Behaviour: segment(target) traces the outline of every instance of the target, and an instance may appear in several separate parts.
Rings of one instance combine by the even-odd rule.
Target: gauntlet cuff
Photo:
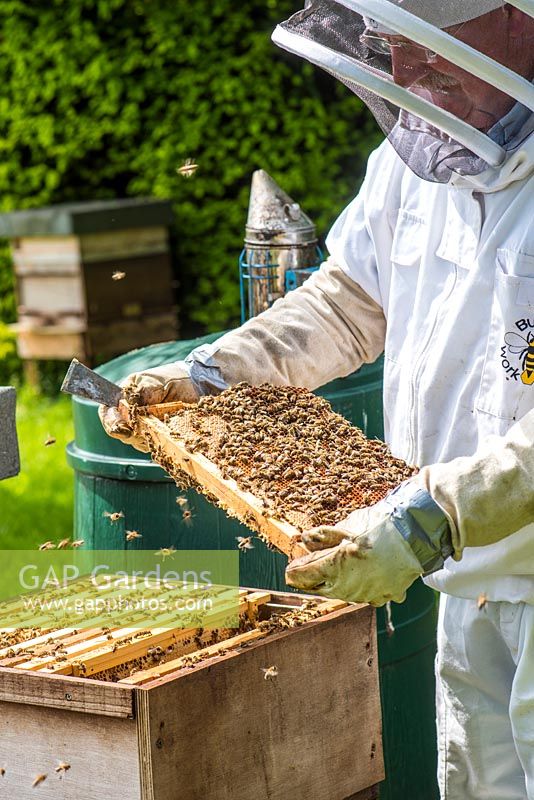
[[[190,377],[195,389],[200,396],[217,394],[227,389],[229,385],[224,379],[220,368],[216,363],[213,355],[217,350],[217,343],[209,345],[202,345],[191,352],[187,357],[185,361],[185,367],[189,371]]]
[[[425,576],[442,568],[445,560],[453,554],[452,537],[448,518],[442,508],[438,505],[427,491],[414,485],[408,480],[388,495],[384,502],[391,507],[391,521],[410,547],[421,564]]]

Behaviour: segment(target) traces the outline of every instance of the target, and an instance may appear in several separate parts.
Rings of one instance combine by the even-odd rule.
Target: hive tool
[[[73,359],[68,369],[60,391],[88,399],[110,407],[117,406],[122,396],[122,389],[116,384],[112,383],[83,364],[76,359]]]

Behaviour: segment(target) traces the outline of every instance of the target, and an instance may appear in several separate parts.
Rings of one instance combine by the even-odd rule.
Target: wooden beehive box
[[[309,599],[296,595],[242,589],[239,602],[253,608],[261,621],[317,601],[320,614],[298,626],[265,635],[254,630],[206,649],[197,661],[169,662],[117,682],[72,676],[74,662],[62,662],[61,673],[46,663],[47,672],[25,663],[20,651],[31,643],[20,643],[0,663],[0,768],[6,771],[0,778],[1,795],[16,800],[39,797],[43,800],[202,800],[286,800],[291,797],[313,800],[372,800],[383,774],[375,617],[372,607]],[[103,663],[103,649],[96,652],[86,640],[82,659],[89,673]],[[81,642],[98,632],[70,633],[79,652]],[[265,678],[265,669],[276,665],[277,677]],[[31,785],[39,774],[48,776],[35,790]],[[60,761],[70,765],[65,773],[54,772]]]
[[[18,322],[13,327],[17,334],[19,355],[24,359],[69,359],[74,356],[93,363],[154,342],[176,338],[177,330],[168,231],[173,216],[169,202],[149,199],[129,199],[61,205],[0,215],[0,234],[10,239],[16,278],[18,305]],[[113,273],[125,276],[114,280]]]

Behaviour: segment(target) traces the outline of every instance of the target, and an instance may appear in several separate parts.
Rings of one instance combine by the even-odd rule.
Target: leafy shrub
[[[365,157],[379,138],[376,127],[360,102],[341,85],[304,62],[277,50],[269,36],[276,23],[303,6],[301,0],[149,0],[5,0],[0,5],[0,80],[0,208],[7,210],[77,200],[146,195],[172,198],[176,216],[175,253],[180,284],[181,314],[184,332],[220,329],[236,321],[238,314],[237,258],[242,245],[251,172],[264,167],[303,207],[323,233],[357,189]],[[10,291],[6,289],[5,261],[0,259],[0,316],[6,320],[14,314]],[[188,157],[196,158],[200,166],[194,178],[186,181],[175,170]]]

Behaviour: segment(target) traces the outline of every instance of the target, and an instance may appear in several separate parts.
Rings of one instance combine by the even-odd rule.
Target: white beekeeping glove
[[[133,373],[122,382],[123,394],[129,402],[138,405],[155,405],[167,402],[179,401],[191,403],[197,402],[200,396],[200,391],[191,379],[189,367],[183,362],[175,362],[138,373]],[[135,436],[131,427],[122,417],[117,408],[111,408],[101,405],[99,409],[99,416],[107,434],[143,452],[147,452],[148,448],[141,439]]]
[[[312,553],[290,563],[286,571],[286,580],[288,584],[301,590],[351,602],[362,602],[380,606],[392,600],[402,602],[410,585],[420,576],[428,574],[442,567],[445,559],[452,554],[451,532],[448,518],[427,492],[419,487],[416,479],[410,479],[380,502],[373,506],[355,511],[334,527],[320,527],[304,533],[301,540]]]

